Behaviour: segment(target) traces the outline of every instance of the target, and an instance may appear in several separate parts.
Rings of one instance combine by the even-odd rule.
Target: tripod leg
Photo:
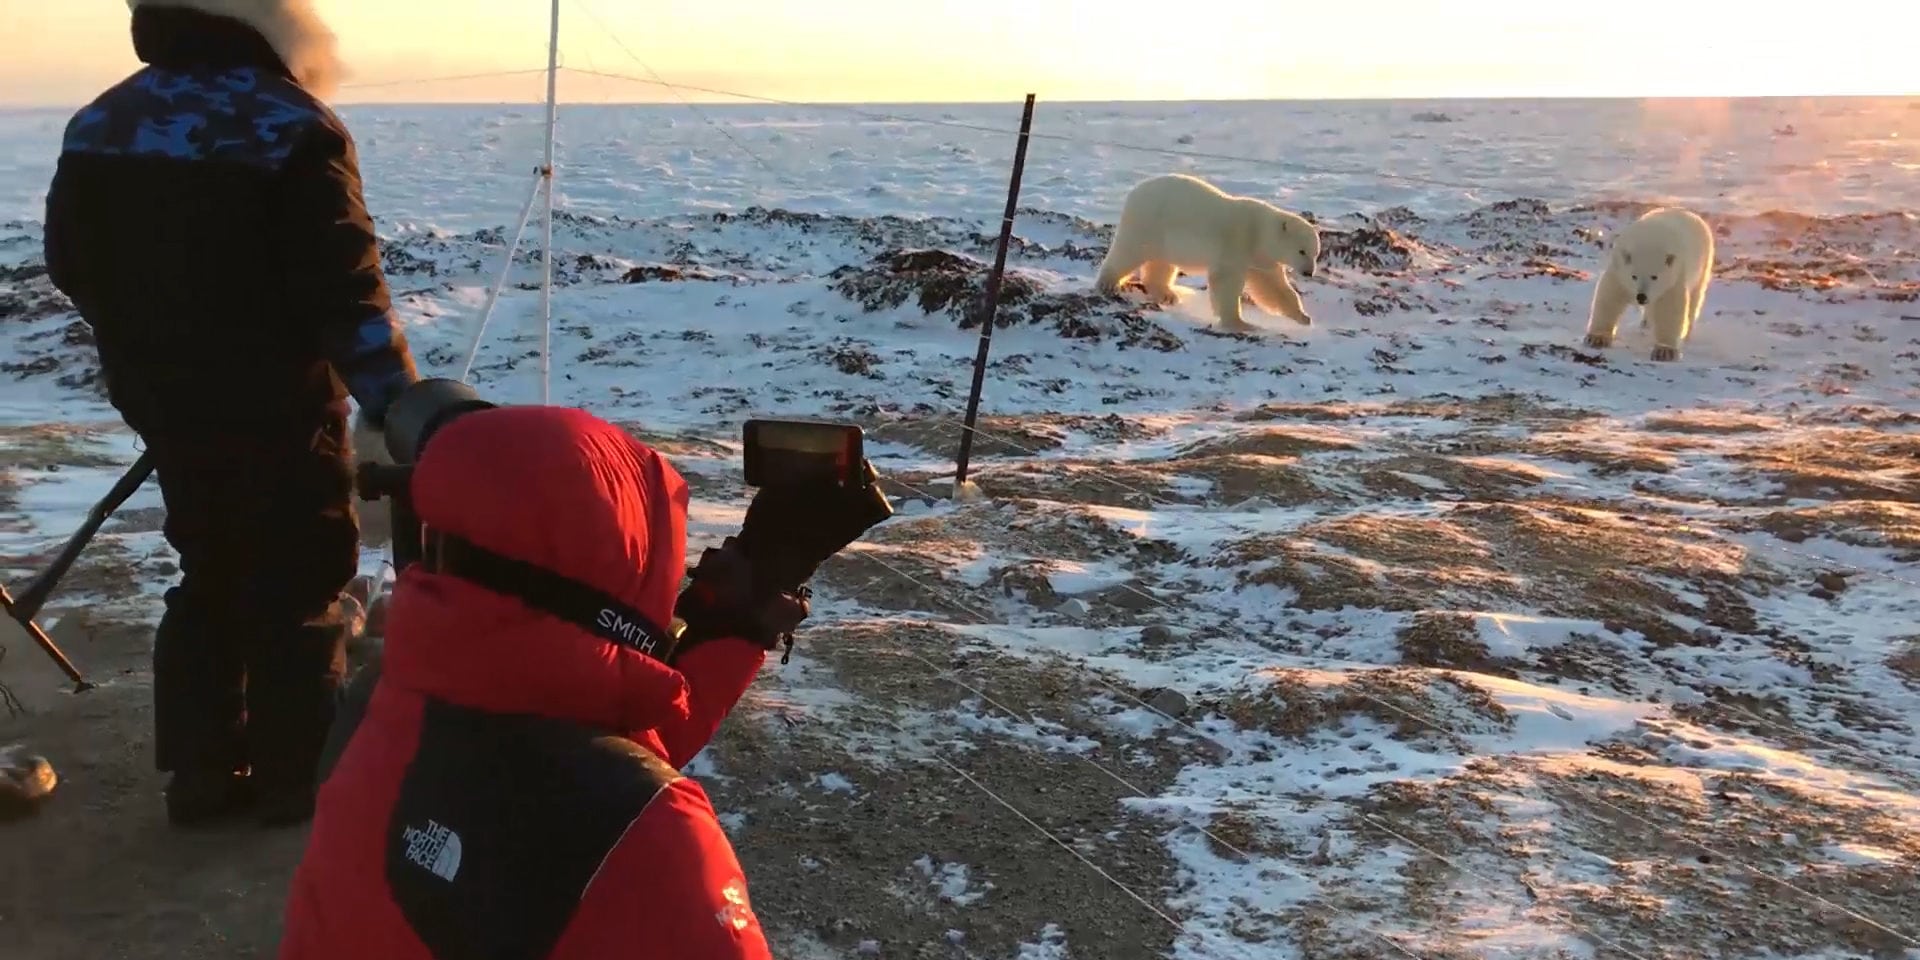
[[[8,615],[18,621],[29,636],[55,663],[63,673],[75,682],[75,692],[84,691],[92,686],[64,654],[42,628],[29,616],[17,616],[14,599],[5,586],[0,584],[0,603],[4,604]]]
[[[27,586],[17,600],[9,601],[9,609],[16,619],[24,623],[35,617],[54,589],[104,523],[155,471],[153,455],[148,451],[142,454],[109,491],[90,511],[86,520],[65,545],[48,569]]]

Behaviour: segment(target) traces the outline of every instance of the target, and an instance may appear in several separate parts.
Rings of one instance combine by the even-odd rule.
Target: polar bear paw
[[[1656,346],[1651,353],[1651,360],[1657,362],[1665,362],[1676,361],[1679,357],[1679,351],[1677,347],[1663,346]]]
[[[1613,341],[1612,337],[1601,334],[1587,334],[1584,340],[1585,346],[1595,349],[1604,349],[1610,347]]]

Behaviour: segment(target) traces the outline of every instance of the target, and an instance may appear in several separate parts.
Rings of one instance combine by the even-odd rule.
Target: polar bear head
[[[1655,301],[1672,289],[1680,278],[1678,259],[1679,251],[1643,232],[1622,233],[1614,245],[1610,269],[1616,278],[1633,290],[1635,303],[1643,306]]]
[[[1321,243],[1316,226],[1297,214],[1269,206],[1270,215],[1263,218],[1259,256],[1265,261],[1283,264],[1300,276],[1315,277],[1315,265],[1321,252]]]

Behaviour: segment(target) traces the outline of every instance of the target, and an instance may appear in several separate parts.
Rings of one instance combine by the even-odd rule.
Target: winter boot
[[[237,772],[218,770],[180,770],[172,775],[165,790],[165,800],[169,824],[178,827],[192,827],[213,825],[247,813],[253,805],[255,798],[248,777]]]

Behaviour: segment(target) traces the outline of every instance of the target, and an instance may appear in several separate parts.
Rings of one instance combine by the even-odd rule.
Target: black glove
[[[736,539],[729,537],[717,548],[705,549],[696,567],[688,572],[692,582],[680,593],[673,613],[685,626],[667,662],[671,665],[699,643],[723,637],[738,637],[770,651],[783,641],[788,649],[781,662],[785,663],[790,655],[793,629],[810,613],[810,590],[803,586],[791,591],[766,591],[755,585],[753,572]]]
[[[877,485],[877,474],[869,464],[863,464],[868,484],[852,488],[831,484],[762,487],[750,505],[740,534],[705,552],[690,574],[692,582],[679,596],[674,613],[687,627],[673,656],[677,657],[703,640],[726,636],[740,637],[770,650],[783,641],[790,656],[793,629],[810,613],[810,591],[806,585],[820,564],[892,514],[891,505]]]
[[[870,463],[862,462],[869,483],[855,488],[826,483],[772,486],[761,488],[748,508],[737,543],[752,570],[755,590],[763,594],[795,591],[813,577],[819,565],[891,515],[891,505],[877,485],[877,475]]]

